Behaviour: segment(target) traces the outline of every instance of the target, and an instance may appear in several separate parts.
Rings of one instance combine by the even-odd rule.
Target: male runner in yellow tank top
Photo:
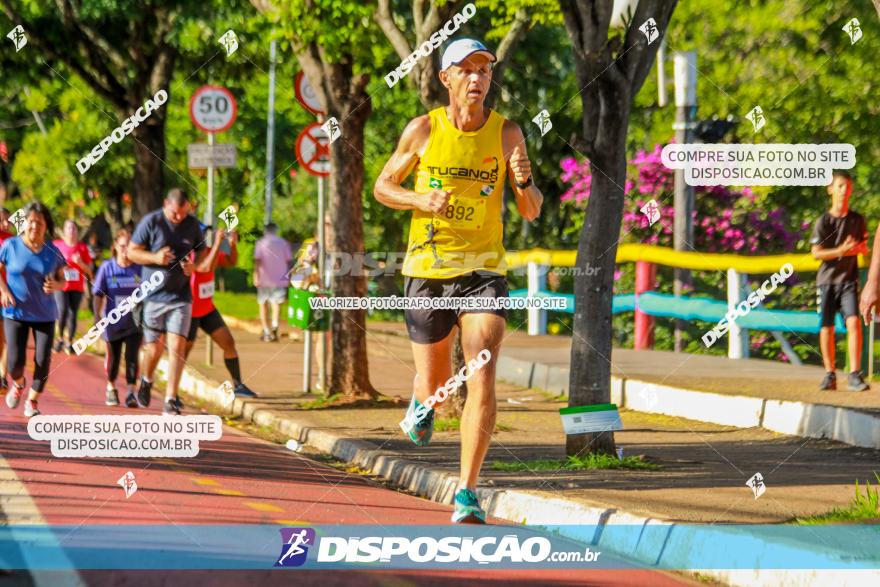
[[[491,83],[494,56],[479,40],[463,39],[452,42],[443,53],[439,77],[449,93],[449,106],[438,108],[409,122],[392,157],[387,162],[373,189],[378,202],[397,210],[413,210],[404,269],[406,297],[506,298],[508,294],[503,242],[502,197],[505,176],[509,175],[519,213],[529,222],[538,217],[543,197],[533,182],[523,134],[519,126],[483,105]],[[480,468],[487,453],[496,418],[495,365],[505,329],[504,309],[461,310],[449,309],[416,309],[405,311],[417,371],[413,395],[404,425],[411,439],[420,447],[429,443],[433,427],[432,402],[422,405],[439,387],[448,386],[452,376],[451,356],[456,326],[461,328],[465,361],[472,365],[485,348],[492,354],[487,364],[469,371],[468,396],[461,420],[461,472],[455,496],[454,522],[483,523],[486,518],[475,493]],[[402,188],[403,181],[415,170],[415,190]]]

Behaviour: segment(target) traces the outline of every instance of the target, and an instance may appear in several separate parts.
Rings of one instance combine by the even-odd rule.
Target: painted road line
[[[245,501],[243,504],[255,510],[265,512],[284,512],[285,510],[275,505],[261,502],[251,502]]]
[[[0,522],[7,526],[14,540],[21,545],[33,535],[20,527],[30,525],[43,526],[47,524],[26,488],[7,461],[0,454],[0,514],[3,518]],[[88,587],[75,570],[64,572],[33,569],[36,565],[35,557],[31,549],[21,546],[20,551],[29,568],[28,572],[37,587]],[[51,542],[45,545],[51,550],[57,549],[62,566],[73,568],[73,563],[69,561],[54,535],[50,534]]]
[[[226,489],[213,489],[212,491],[217,494],[221,495],[230,496],[244,497],[245,495],[244,493],[239,491]]]
[[[216,481],[212,479],[204,478],[193,478],[192,481],[198,485],[207,486],[219,486],[220,484]]]

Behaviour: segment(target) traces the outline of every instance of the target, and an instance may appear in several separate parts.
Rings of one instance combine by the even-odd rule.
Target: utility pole
[[[676,118],[673,126],[676,144],[682,145],[693,142],[693,130],[695,123],[697,105],[696,94],[696,71],[697,54],[693,51],[675,53],[674,61]],[[686,185],[683,169],[676,169],[674,175],[674,230],[673,237],[675,250],[686,251],[693,251],[693,213],[695,209],[693,187]],[[690,286],[692,282],[691,270],[680,268],[674,268],[674,296],[681,296],[685,286]],[[683,333],[687,323],[677,318],[675,323],[674,346],[675,352],[682,352],[684,344]]]
[[[265,206],[264,225],[269,225],[272,221],[273,194],[274,172],[274,121],[275,99],[275,77],[276,55],[276,40],[270,42],[270,55],[268,99],[267,130],[267,151],[266,172],[265,195]]]

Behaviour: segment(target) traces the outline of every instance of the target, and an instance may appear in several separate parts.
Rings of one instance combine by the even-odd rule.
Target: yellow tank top
[[[478,270],[506,274],[505,251],[503,246],[502,197],[506,171],[502,142],[502,129],[505,118],[492,110],[485,124],[477,131],[465,132],[458,129],[449,121],[445,108],[441,107],[430,112],[431,132],[427,147],[415,170],[415,192],[426,193],[437,187],[451,192],[448,208],[436,215],[417,210],[413,210],[406,255],[402,271],[405,276],[428,278],[451,278]]]

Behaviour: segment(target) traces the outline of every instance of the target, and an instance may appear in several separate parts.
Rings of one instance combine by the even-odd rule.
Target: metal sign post
[[[207,169],[207,181],[208,203],[205,215],[205,225],[212,226],[212,220],[214,216],[214,168],[213,161],[209,161]],[[206,342],[206,348],[205,361],[208,366],[213,366],[213,341],[211,337],[207,335]],[[208,143],[213,149],[214,141],[214,133],[208,133]],[[212,235],[212,239],[217,238],[215,230]],[[209,246],[213,243],[207,243]]]
[[[294,79],[295,94],[298,101],[306,110],[318,117],[318,122],[309,125],[300,134],[296,142],[296,158],[307,172],[317,177],[318,199],[318,219],[317,236],[319,252],[318,260],[319,276],[319,287],[324,290],[328,285],[325,281],[325,246],[323,181],[330,173],[329,139],[320,126],[327,111],[303,72],[299,72]],[[326,365],[327,333],[318,331],[318,388],[326,395]],[[311,390],[311,331],[306,331],[306,343],[304,349],[304,388],[307,393]]]
[[[191,120],[196,127],[207,133],[208,139],[207,149],[201,146],[190,145],[188,151],[189,167],[200,167],[204,164],[207,171],[207,182],[208,200],[204,217],[204,224],[214,226],[214,169],[219,166],[230,167],[235,166],[235,145],[222,145],[223,149],[215,151],[215,133],[224,131],[231,127],[237,116],[237,104],[232,94],[224,87],[206,85],[197,89],[192,95],[189,108]],[[205,361],[209,366],[213,366],[213,339],[207,337]]]
[[[697,53],[692,51],[675,53],[674,60],[676,119],[673,128],[676,133],[675,140],[677,144],[693,143],[693,131],[697,105],[696,85],[697,81]],[[694,188],[685,183],[684,170],[678,169],[674,175],[674,224],[673,233],[674,249],[684,251],[693,250],[693,224],[692,213],[694,209]],[[692,284],[691,272],[677,267],[674,271],[674,296],[679,297],[687,286]],[[684,340],[683,334],[686,327],[686,322],[676,318],[674,336],[674,352],[683,352]]]
[[[322,290],[326,290],[329,286],[325,281],[325,245],[326,239],[324,217],[325,212],[324,195],[324,177],[319,174],[317,178],[318,216],[318,237],[319,255],[318,259],[319,275],[319,286]],[[318,386],[322,393],[327,394],[326,379],[327,333],[323,331],[319,331],[318,336],[318,355],[319,359],[318,372]],[[323,117],[319,116],[319,122],[322,122]]]
[[[264,217],[264,225],[268,225],[272,222],[274,167],[274,136],[275,88],[276,46],[276,40],[270,41],[270,56],[268,100],[267,129],[267,151],[266,170],[265,203],[266,209]]]
[[[299,162],[308,173],[317,177],[318,181],[318,223],[317,232],[319,252],[318,260],[319,266],[319,288],[326,285],[324,277],[325,239],[323,218],[324,214],[323,179],[330,174],[330,162],[329,139],[319,123],[309,124],[299,135],[296,142],[296,155]],[[318,384],[322,392],[326,392],[326,353],[325,334],[320,332],[318,339],[319,373]],[[304,390],[308,393],[311,389],[311,331],[307,331],[304,352]]]

